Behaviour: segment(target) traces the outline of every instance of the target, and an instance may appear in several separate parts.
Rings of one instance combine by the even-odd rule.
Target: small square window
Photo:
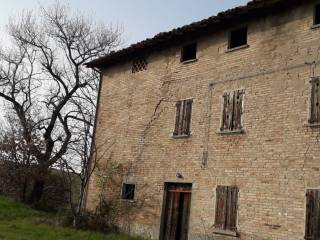
[[[315,6],[314,15],[314,25],[319,25],[320,23],[320,4],[319,4]]]
[[[197,43],[192,43],[184,46],[183,47],[181,51],[181,62],[184,62],[189,60],[193,60],[197,58]]]
[[[238,29],[237,29],[230,32],[229,39],[229,49],[230,49],[242,46],[247,45],[247,27],[244,28]]]
[[[135,184],[128,184],[124,183],[122,187],[122,199],[125,200],[134,200],[135,188]]]

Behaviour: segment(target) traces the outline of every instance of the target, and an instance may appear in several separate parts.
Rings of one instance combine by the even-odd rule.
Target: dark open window
[[[319,25],[320,23],[320,4],[319,4],[315,6],[314,15],[314,25]]]
[[[184,46],[183,47],[181,51],[181,62],[183,62],[196,59],[197,57],[197,44],[196,42],[194,43],[188,44]]]
[[[124,183],[122,187],[122,199],[125,200],[134,200],[135,188],[135,184],[128,184]]]
[[[176,104],[176,116],[175,129],[173,135],[176,136],[189,136],[190,134],[191,120],[192,108],[192,104],[193,100],[191,99],[186,100],[178,101]]]
[[[222,122],[221,131],[233,131],[242,130],[243,128],[242,124],[243,106],[243,100],[245,92],[244,90],[236,90],[236,91],[225,93],[223,96],[223,111]]]
[[[311,102],[311,107],[309,123],[312,124],[316,124],[320,123],[320,78],[313,78],[311,81],[311,99],[310,104]]]
[[[230,32],[229,39],[229,49],[230,49],[242,46],[247,45],[247,27],[245,27],[243,28],[237,29]]]
[[[231,231],[235,232],[237,229],[237,222],[238,200],[238,191],[239,193],[238,187],[234,186],[218,186],[216,190],[216,207],[215,224],[215,228],[220,230]]]
[[[306,199],[306,228],[305,239],[310,240],[316,240],[320,239],[320,190],[307,190]]]

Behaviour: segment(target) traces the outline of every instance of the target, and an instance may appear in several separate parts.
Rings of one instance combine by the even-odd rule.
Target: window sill
[[[231,48],[226,50],[225,53],[233,52],[239,50],[249,48],[249,46],[247,43],[246,45],[238,46],[240,47]]]
[[[184,139],[192,137],[191,136],[191,134],[187,135],[176,135],[178,136],[173,135],[172,138],[175,139]]]
[[[131,204],[135,203],[135,200],[124,199],[120,199],[121,202],[124,203]]]
[[[245,129],[238,129],[240,130],[229,131],[225,131],[219,130],[217,133],[221,135],[230,135],[243,134],[245,133]]]
[[[198,61],[198,59],[196,58],[194,59],[187,60],[185,61],[181,61],[182,64],[188,64],[193,63]]]
[[[312,30],[320,28],[320,24],[316,24],[312,26],[311,27]]]
[[[308,123],[303,125],[306,127],[315,128],[320,128],[320,123]]]
[[[213,234],[228,236],[233,237],[239,237],[239,233],[236,231],[226,230],[214,229],[213,232]]]

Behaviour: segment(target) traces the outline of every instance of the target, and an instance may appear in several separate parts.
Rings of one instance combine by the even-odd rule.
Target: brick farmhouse
[[[219,240],[231,239],[256,240],[320,240],[320,234],[320,13],[320,2],[311,0],[253,0],[245,6],[232,9],[209,18],[156,36],[93,61],[87,65],[102,72],[95,137],[99,161],[88,190],[86,208],[94,210],[104,202],[113,210],[114,223],[121,229],[129,233],[162,240],[210,239]]]

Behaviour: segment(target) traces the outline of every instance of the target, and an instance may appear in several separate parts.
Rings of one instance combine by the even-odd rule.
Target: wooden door
[[[187,240],[188,236],[188,230],[190,210],[191,196],[191,184],[185,184],[167,183],[165,189],[166,189],[164,198],[164,202],[161,231],[160,239],[165,240]]]

